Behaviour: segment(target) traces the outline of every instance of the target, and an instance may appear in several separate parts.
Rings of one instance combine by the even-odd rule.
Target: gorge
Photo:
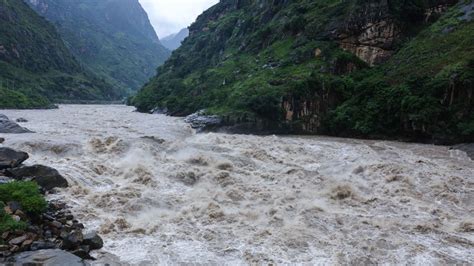
[[[474,0],[208,0],[199,1],[159,0],[160,6],[140,0],[1,0],[0,5],[0,264],[57,265],[368,265],[376,264],[467,265],[474,263]],[[188,28],[181,24],[159,31],[169,18],[155,17],[163,6],[179,6],[179,14],[166,14],[176,20],[186,18],[207,2],[209,7]],[[183,29],[167,37],[160,36]]]

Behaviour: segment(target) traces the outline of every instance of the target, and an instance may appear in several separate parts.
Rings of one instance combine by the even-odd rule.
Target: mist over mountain
[[[161,39],[161,43],[168,49],[172,51],[176,49],[181,46],[181,44],[184,40],[184,39],[188,37],[189,33],[189,29],[187,28],[181,29],[178,33],[172,34]]]
[[[170,53],[160,42],[151,24],[145,11],[137,0],[28,0],[30,4],[36,11],[54,24],[58,29],[67,46],[85,67],[89,68],[116,86],[134,90],[142,86],[149,78],[155,74],[155,69],[166,60]]]

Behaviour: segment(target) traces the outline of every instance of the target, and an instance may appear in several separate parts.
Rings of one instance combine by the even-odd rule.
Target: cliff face
[[[22,1],[10,0],[0,1],[0,108],[22,108],[47,107],[52,101],[63,100],[84,100],[93,99],[108,100],[117,99],[124,96],[120,91],[110,91],[110,85],[100,80],[94,75],[83,70],[64,44],[53,25],[38,15]]]
[[[472,1],[436,0],[416,0],[394,1],[387,0],[313,1],[306,0],[288,1],[229,0],[222,1],[202,14],[190,28],[190,35],[183,44],[159,70],[157,75],[132,101],[140,110],[145,111],[158,107],[166,107],[171,114],[183,115],[205,108],[208,112],[225,116],[229,122],[253,121],[262,124],[276,124],[286,132],[315,133],[364,137],[399,137],[419,140],[452,142],[473,140],[474,132],[472,101],[473,43]]]
[[[169,51],[163,47],[150,23],[147,15],[137,0],[103,0],[99,1],[91,0],[28,0],[31,6],[40,14],[55,24],[67,45],[73,53],[83,64],[109,81],[116,86],[135,90],[144,84],[155,72],[156,67],[164,62],[169,55]]]
[[[371,66],[382,63],[391,57],[397,49],[396,42],[408,34],[414,28],[436,20],[451,6],[458,1],[448,0],[420,2],[410,1],[402,1],[398,3],[395,1],[383,0],[381,1],[358,1],[363,3],[354,7],[349,13],[348,18],[344,21],[342,25],[335,29],[333,36],[340,44],[341,48],[354,54]]]

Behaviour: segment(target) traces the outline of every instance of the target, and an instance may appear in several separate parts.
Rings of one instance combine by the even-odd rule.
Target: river
[[[8,110],[0,112],[14,119],[22,117],[30,122],[21,124],[37,133],[14,135],[3,134],[5,145],[28,152],[31,156],[28,164],[39,163],[57,168],[69,181],[72,186],[48,197],[66,199],[75,215],[90,229],[97,230],[105,240],[105,250],[116,255],[124,262],[143,265],[188,263],[228,265],[263,264],[317,264],[376,263],[385,264],[474,263],[474,162],[462,152],[439,146],[382,141],[372,141],[323,137],[234,135],[213,133],[195,134],[181,118],[136,113],[131,107],[115,105],[62,105],[56,110]]]

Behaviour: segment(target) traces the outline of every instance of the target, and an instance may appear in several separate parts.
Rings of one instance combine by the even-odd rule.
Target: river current
[[[136,113],[132,107],[107,105],[63,105],[57,110],[14,110],[0,111],[12,119],[25,118],[30,122],[21,124],[37,133],[16,135],[4,134],[7,146],[30,153],[28,164],[45,164],[56,168],[70,181],[70,187],[48,197],[66,200],[79,220],[85,223],[87,229],[97,230],[105,240],[105,250],[119,257],[121,261],[132,264],[216,264],[220,265],[277,264],[397,264],[401,263],[418,264],[474,263],[474,162],[463,152],[440,146],[320,137],[235,135],[215,133],[195,134],[181,118]]]

